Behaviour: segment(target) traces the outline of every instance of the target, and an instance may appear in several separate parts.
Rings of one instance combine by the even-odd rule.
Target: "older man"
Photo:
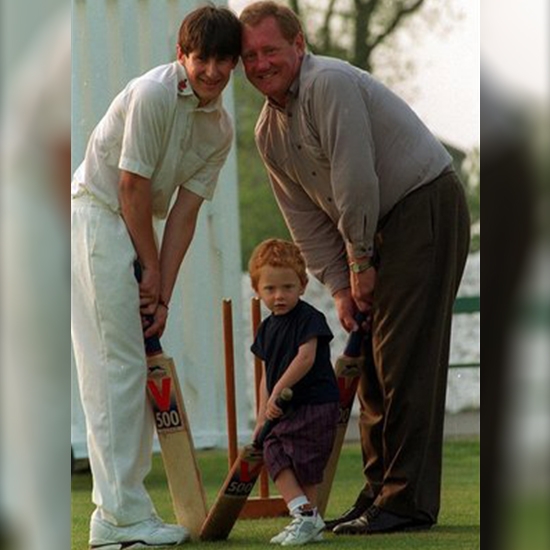
[[[469,243],[469,215],[462,186],[451,166],[451,157],[411,109],[401,99],[367,73],[344,62],[307,53],[301,23],[290,9],[271,1],[251,3],[239,16],[243,26],[242,58],[248,80],[267,97],[256,127],[256,143],[268,172],[273,191],[288,226],[312,273],[331,290],[341,323],[347,331],[356,327],[354,316],[360,310],[370,315],[374,364],[363,371],[359,393],[361,408],[360,424],[366,484],[350,511],[328,524],[338,534],[364,534],[428,528],[437,521],[440,505],[442,441],[452,308],[467,255]]]

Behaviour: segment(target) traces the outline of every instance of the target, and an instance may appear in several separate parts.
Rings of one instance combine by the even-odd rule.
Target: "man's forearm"
[[[159,271],[159,261],[152,220],[151,182],[147,179],[132,173],[123,171],[119,183],[119,197],[121,213],[143,268],[155,271]]]
[[[161,282],[160,299],[167,304],[170,300],[180,267],[189,248],[195,232],[198,214],[203,199],[187,191],[180,189],[176,202],[173,207],[166,223],[162,242],[160,258]]]

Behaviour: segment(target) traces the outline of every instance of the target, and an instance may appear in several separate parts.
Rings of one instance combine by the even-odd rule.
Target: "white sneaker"
[[[295,520],[293,520],[290,524],[285,527],[280,533],[276,535],[270,540],[270,544],[281,544],[286,538],[290,530],[293,529],[293,524]],[[324,540],[322,532],[321,532],[312,540],[315,542],[319,542]]]
[[[292,526],[295,520],[294,520],[286,526],[282,531],[270,539],[270,544],[280,544],[283,542]]]
[[[325,527],[325,523],[319,514],[317,514],[310,516],[300,514],[292,521],[290,525],[285,528],[286,535],[280,543],[283,546],[303,545],[309,542],[318,542],[323,540],[323,536],[322,533]]]
[[[90,545],[90,550],[133,550],[176,546],[187,541],[190,535],[187,529],[181,526],[164,524],[158,517],[154,516],[146,520],[127,526],[116,526],[94,515],[91,522]]]

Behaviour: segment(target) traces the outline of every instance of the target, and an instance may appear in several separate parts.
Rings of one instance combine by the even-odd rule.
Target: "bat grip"
[[[267,436],[273,428],[279,421],[281,417],[274,419],[268,419],[264,424],[260,432],[253,442],[253,446],[258,449],[262,449],[264,441]],[[276,401],[276,405],[283,410],[283,414],[287,411],[291,403],[292,395],[292,391],[288,388],[284,388]]]
[[[365,333],[361,327],[362,323],[366,321],[367,315],[362,312],[358,312],[355,317],[355,320],[360,327],[356,330],[351,332],[348,338],[345,350],[344,351],[344,355],[348,357],[359,357],[361,354],[361,349]]]
[[[155,335],[145,338],[144,339],[145,350],[147,356],[150,356],[162,353],[162,348],[159,337]],[[134,274],[137,281],[141,283],[142,273],[142,267],[138,260],[134,260]],[[150,325],[154,320],[154,315],[147,315],[143,316]]]

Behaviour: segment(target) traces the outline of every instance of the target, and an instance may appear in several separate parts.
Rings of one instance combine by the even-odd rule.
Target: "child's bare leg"
[[[279,492],[287,504],[296,498],[305,494],[305,492],[298,482],[294,474],[293,470],[289,468],[284,468],[277,476],[274,482]]]
[[[286,468],[280,472],[274,482],[279,492],[287,504],[292,502],[295,499],[305,495],[308,502],[304,504],[300,507],[304,510],[311,510],[316,508],[317,500],[317,485],[307,485],[301,486],[296,477],[292,469]]]

